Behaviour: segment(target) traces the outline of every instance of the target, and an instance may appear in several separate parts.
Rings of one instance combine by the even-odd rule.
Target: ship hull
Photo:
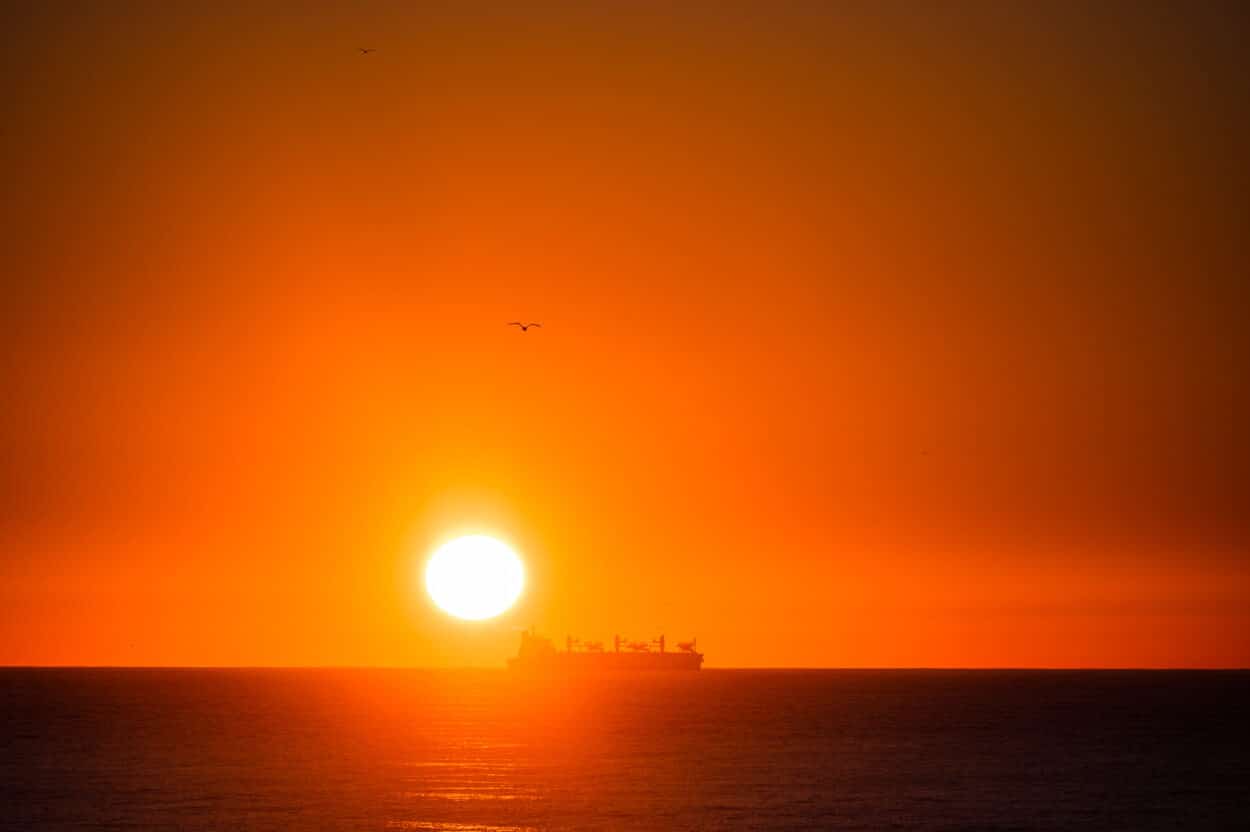
[[[532,657],[520,656],[509,660],[508,667],[514,671],[567,674],[641,673],[656,672],[680,672],[699,671],[703,661],[703,655],[698,653],[609,653],[566,652]]]

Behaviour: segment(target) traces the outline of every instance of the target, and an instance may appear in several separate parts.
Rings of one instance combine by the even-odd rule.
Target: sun
[[[461,619],[480,620],[497,616],[511,607],[521,593],[524,583],[524,570],[520,558],[509,546],[494,538],[482,534],[457,538],[444,544],[435,551],[426,564],[425,581],[427,592],[436,605],[446,612]]]

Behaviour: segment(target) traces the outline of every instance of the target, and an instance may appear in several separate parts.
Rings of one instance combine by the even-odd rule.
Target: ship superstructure
[[[678,643],[678,651],[668,651],[664,634],[650,641],[633,641],[618,635],[613,637],[611,649],[606,649],[602,641],[583,641],[570,636],[565,639],[565,650],[558,650],[551,640],[538,635],[532,629],[522,632],[518,655],[508,661],[510,669],[564,672],[628,672],[651,671],[689,671],[701,669],[704,655],[696,650],[696,640]]]

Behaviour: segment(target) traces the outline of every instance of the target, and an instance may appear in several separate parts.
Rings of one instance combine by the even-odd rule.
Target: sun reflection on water
[[[440,823],[421,821],[413,821],[393,820],[387,822],[386,828],[390,829],[413,830],[428,830],[432,832],[538,832],[537,828],[524,826],[508,826],[450,823]]]

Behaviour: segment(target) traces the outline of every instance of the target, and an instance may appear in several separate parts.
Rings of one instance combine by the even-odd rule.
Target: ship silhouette
[[[517,655],[507,662],[511,670],[558,673],[597,673],[665,671],[698,671],[705,656],[696,650],[696,640],[679,643],[677,652],[667,651],[665,635],[650,641],[631,641],[618,635],[613,638],[612,650],[605,650],[603,642],[594,641],[583,642],[570,636],[565,638],[565,650],[558,650],[550,639],[540,636],[532,628],[521,633],[521,642]]]

